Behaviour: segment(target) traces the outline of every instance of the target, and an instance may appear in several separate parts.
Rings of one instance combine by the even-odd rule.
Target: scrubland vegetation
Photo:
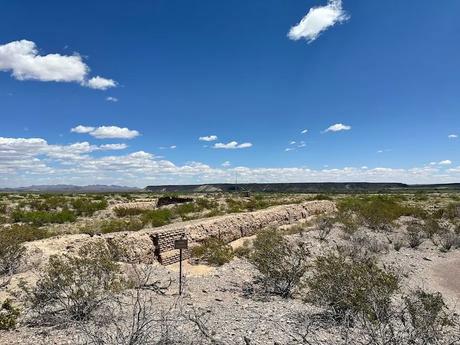
[[[437,291],[407,283],[413,273],[402,271],[397,264],[409,257],[435,256],[442,258],[460,249],[460,203],[457,195],[441,194],[431,195],[414,194],[410,195],[308,195],[258,195],[251,197],[224,195],[208,197],[198,196],[194,202],[158,208],[145,208],[127,203],[136,201],[136,195],[124,196],[95,195],[81,196],[3,196],[0,205],[1,228],[0,233],[0,292],[5,289],[25,258],[25,243],[61,234],[55,224],[74,223],[79,232],[92,235],[123,231],[137,231],[145,227],[156,227],[175,222],[231,213],[264,209],[270,206],[312,200],[334,200],[338,211],[325,215],[317,215],[303,222],[288,226],[264,228],[235,248],[219,238],[209,237],[191,248],[191,262],[212,266],[215,273],[201,293],[222,304],[220,308],[237,308],[232,322],[238,323],[248,310],[257,306],[262,311],[258,321],[270,330],[276,330],[270,344],[312,344],[427,345],[431,344],[454,345],[460,343],[460,323],[458,311]],[[0,299],[0,330],[62,326],[72,328],[80,344],[262,344],[255,334],[246,330],[239,335],[239,342],[229,341],[216,324],[210,325],[209,313],[195,306],[198,291],[181,298],[173,295],[170,274],[163,274],[159,267],[124,262],[123,253],[129,248],[108,246],[107,242],[97,239],[70,253],[53,254],[33,280],[21,280],[11,297]],[[295,306],[296,313],[284,313],[280,321],[276,314],[281,305]],[[218,294],[224,292],[241,302],[225,304]],[[230,273],[232,284],[209,291]],[[243,271],[252,273],[243,281],[237,281]],[[422,267],[424,262],[414,259],[408,267],[415,263]],[[160,307],[158,303],[164,299],[171,305]],[[264,304],[274,308],[263,312]],[[251,308],[242,308],[248,302]]]

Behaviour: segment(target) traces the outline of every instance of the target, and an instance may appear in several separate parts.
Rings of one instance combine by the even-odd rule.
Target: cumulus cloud
[[[114,80],[110,79],[103,78],[99,76],[97,76],[92,78],[85,82],[85,86],[86,86],[93,89],[104,90],[111,88],[116,86],[116,82]]]
[[[343,131],[347,131],[351,129],[351,126],[342,124],[343,123],[338,123],[333,125],[332,125],[325,130],[325,132],[334,132]]]
[[[211,135],[207,136],[203,136],[199,137],[199,140],[201,141],[212,142],[210,141],[215,141],[219,138],[215,135]]]
[[[78,54],[70,55],[52,54],[40,55],[37,47],[34,42],[26,40],[20,40],[0,45],[0,71],[11,72],[12,77],[18,80],[36,80],[46,82],[74,82],[87,87],[104,90],[110,87],[116,86],[116,81],[99,77],[87,78],[90,71],[89,67]]]
[[[118,102],[118,98],[110,96],[108,97],[106,97],[106,101],[111,102]]]
[[[249,148],[253,146],[252,143],[243,143],[239,144],[239,143],[235,141],[232,141],[228,143],[218,143],[214,144],[213,148],[218,149],[240,149]]]
[[[342,9],[342,0],[329,0],[327,5],[318,7],[311,8],[307,14],[303,17],[299,23],[291,28],[287,36],[292,40],[296,40],[305,39],[310,43],[317,39],[322,32],[335,25],[335,24],[343,22],[349,19],[349,15]]]
[[[456,134],[452,134],[448,135],[449,140],[450,139],[454,139],[458,138],[458,135]]]
[[[96,128],[88,126],[79,125],[71,129],[71,133],[72,132],[83,134],[88,134],[98,139],[131,139],[136,137],[141,134],[136,130],[131,130],[127,128],[123,128],[116,126],[101,126]]]
[[[78,126],[75,127],[71,129],[71,132],[82,134],[89,133],[95,130],[95,128],[94,127],[78,125]]]

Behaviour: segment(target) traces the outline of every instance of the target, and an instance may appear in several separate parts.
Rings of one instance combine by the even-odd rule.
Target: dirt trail
[[[457,251],[451,255],[453,256],[443,261],[445,262],[438,263],[431,268],[431,272],[433,280],[433,285],[437,286],[442,293],[447,296],[459,302],[460,304],[460,252]]]

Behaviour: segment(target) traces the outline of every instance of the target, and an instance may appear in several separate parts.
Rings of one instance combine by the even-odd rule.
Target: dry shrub
[[[65,320],[88,320],[93,313],[111,294],[119,291],[123,288],[125,283],[120,274],[120,267],[112,259],[111,254],[103,242],[99,241],[85,245],[78,251],[78,255],[74,256],[66,254],[51,256],[44,272],[33,289],[28,292],[30,296],[31,308],[44,318],[40,320],[46,322],[45,318],[50,316],[50,320],[56,320],[56,317],[63,316]]]
[[[318,232],[318,236],[321,241],[325,241],[329,235],[333,228],[334,223],[334,219],[330,217],[326,216],[319,216],[316,221],[316,225]]]
[[[6,228],[0,230],[0,276],[15,273],[20,264],[25,251],[22,243],[30,241],[42,239],[51,236],[50,232],[26,225],[13,225],[13,226]]]
[[[364,317],[369,320],[376,320],[382,317],[382,314],[388,314],[392,295],[399,289],[398,279],[394,273],[380,268],[373,260],[363,261],[351,261],[341,254],[330,254],[316,258],[313,275],[306,281],[309,290],[306,296],[307,301],[324,308],[331,312],[338,319]]]
[[[377,234],[373,234],[369,233],[364,230],[360,230],[351,235],[347,244],[339,247],[341,253],[344,255],[354,259],[355,260],[365,260],[374,256],[381,253],[388,252],[388,242],[378,237]]]
[[[423,227],[420,223],[416,222],[412,222],[407,226],[406,235],[407,238],[407,242],[410,248],[416,249],[417,248],[423,243],[424,239],[424,231]]]
[[[440,246],[440,250],[444,252],[446,252],[452,249],[459,248],[460,248],[460,235],[450,231],[445,231],[439,235],[438,240]]]
[[[263,286],[267,292],[277,294],[283,297],[290,297],[295,289],[299,286],[302,278],[309,267],[308,262],[310,251],[304,244],[291,243],[287,240],[274,228],[270,228],[257,234],[256,238],[253,242],[253,252],[248,260],[259,270],[260,274],[258,280]]]

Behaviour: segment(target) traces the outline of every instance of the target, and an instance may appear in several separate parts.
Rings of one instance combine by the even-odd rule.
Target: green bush
[[[216,209],[219,207],[219,203],[217,201],[208,199],[209,198],[197,198],[195,201],[196,204],[202,209],[206,209],[211,210]]]
[[[192,248],[191,253],[192,257],[196,258],[207,263],[211,265],[220,266],[230,261],[233,257],[233,252],[232,247],[226,244],[223,241],[216,238],[208,238],[201,244]]]
[[[162,226],[170,223],[173,218],[173,214],[171,210],[166,208],[162,208],[164,209],[159,209],[146,212],[143,216],[144,223],[152,224],[151,225],[151,226],[156,227]]]
[[[16,222],[30,223],[36,226],[40,226],[51,223],[58,223],[60,224],[68,222],[73,222],[77,219],[74,213],[66,209],[58,212],[38,211],[29,211],[17,210],[13,212],[12,217],[13,221]]]
[[[310,253],[307,247],[302,244],[292,244],[287,240],[275,229],[267,229],[257,234],[256,238],[253,242],[253,251],[249,258],[250,262],[259,270],[260,274],[258,280],[264,287],[267,292],[277,294],[283,297],[290,297],[295,289],[300,285],[301,280],[308,268],[308,260]]]
[[[121,273],[119,265],[112,261],[112,255],[102,241],[83,246],[79,251],[77,257],[67,254],[51,256],[44,272],[31,292],[31,308],[40,314],[57,316],[62,313],[74,320],[87,320],[92,314],[110,294],[120,291],[125,286],[120,274]]]
[[[105,199],[96,201],[94,201],[88,198],[78,198],[71,201],[71,205],[76,215],[81,216],[91,216],[97,211],[106,209],[108,205],[107,201]]]
[[[305,300],[314,304],[328,309],[335,317],[342,319],[348,316],[353,318],[360,316],[368,320],[377,320],[389,313],[392,294],[398,290],[398,280],[394,273],[381,269],[373,260],[363,261],[351,261],[344,256],[331,253],[316,259],[313,275],[307,280],[308,292]]]
[[[412,216],[420,218],[426,217],[426,213],[423,209],[415,207],[411,207],[404,205],[400,202],[400,198],[392,196],[388,196],[378,195],[380,196],[360,197],[349,197],[342,199],[338,202],[338,208],[340,213],[352,213],[356,214],[362,223],[370,228],[378,230],[386,229],[387,227],[392,225],[395,220],[402,216]]]
[[[15,328],[17,323],[17,320],[20,314],[20,312],[18,308],[14,307],[11,300],[10,299],[6,299],[3,303],[0,304],[0,330],[11,330]]]

